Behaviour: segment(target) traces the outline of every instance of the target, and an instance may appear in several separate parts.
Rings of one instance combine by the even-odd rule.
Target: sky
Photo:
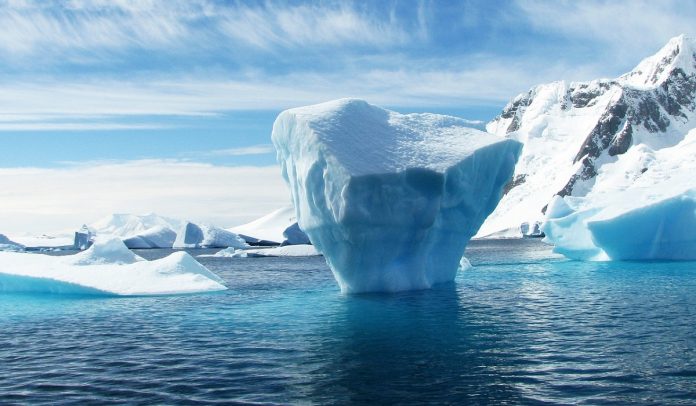
[[[0,234],[49,232],[73,229],[114,212],[154,213],[229,227],[249,221],[289,202],[269,138],[274,119],[283,109],[351,96],[401,112],[428,111],[487,121],[495,117],[511,98],[537,84],[560,80],[577,81],[615,77],[630,70],[642,59],[654,53],[674,35],[696,35],[696,1],[525,1],[272,1],[148,0],[40,1],[0,0],[0,143]]]

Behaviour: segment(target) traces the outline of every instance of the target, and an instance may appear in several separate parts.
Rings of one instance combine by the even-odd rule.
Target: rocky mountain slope
[[[562,81],[537,86],[513,99],[496,118],[486,126],[488,132],[520,141],[525,144],[512,181],[507,187],[505,195],[494,212],[483,225],[478,235],[521,236],[520,227],[524,222],[531,225],[542,220],[547,205],[553,196],[585,196],[596,188],[607,187],[605,183],[597,183],[597,178],[606,164],[613,168],[631,168],[620,176],[623,184],[629,184],[642,176],[653,162],[647,162],[643,165],[621,165],[620,162],[627,152],[637,147],[651,151],[657,151],[677,145],[696,124],[696,40],[682,35],[672,39],[656,54],[643,60],[634,70],[615,79],[600,79],[587,82],[569,83]]]

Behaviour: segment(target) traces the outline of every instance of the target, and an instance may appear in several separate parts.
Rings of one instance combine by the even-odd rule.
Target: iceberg
[[[272,137],[283,176],[289,185],[300,227],[326,259],[342,291],[346,293],[424,289],[454,279],[467,243],[500,200],[505,185],[511,177],[522,146],[518,141],[500,138],[469,127],[470,123],[458,118],[433,114],[401,114],[374,106],[358,99],[342,99],[326,103],[283,111],[274,122]]]
[[[26,248],[23,245],[13,241],[9,239],[9,238],[2,234],[0,234],[0,251],[22,251]]]
[[[294,206],[288,205],[272,212],[256,220],[230,229],[232,231],[238,234],[250,244],[255,245],[284,245],[309,244],[308,236],[298,227]]]
[[[0,292],[11,293],[55,293],[111,295],[157,295],[205,292],[225,290],[224,281],[210,271],[185,252],[177,252],[159,260],[147,261],[131,252],[119,239],[113,238],[97,238],[90,249],[71,256],[52,256],[39,254],[0,252]]]
[[[587,206],[562,216],[548,218],[544,226],[546,241],[555,245],[554,251],[573,259],[596,260],[696,260],[696,189],[691,189],[671,196],[658,198],[636,191],[627,191],[612,196],[602,201],[581,202]]]
[[[85,250],[89,248],[93,243],[94,236],[92,232],[87,225],[83,225],[80,230],[76,231],[74,235],[74,239],[73,248],[79,250]]]
[[[166,248],[172,248],[177,237],[177,233],[168,227],[159,226],[155,226],[140,233],[123,239],[123,243],[130,249],[143,249]]]
[[[238,234],[217,227],[206,225],[200,225],[189,222],[185,222],[177,234],[172,248],[226,248],[230,247],[239,248],[244,248],[249,246]]]
[[[271,248],[253,249],[242,249],[228,248],[220,251],[212,255],[199,255],[199,257],[222,257],[237,258],[260,257],[300,257],[319,256],[323,255],[312,245],[308,244],[300,244],[296,245],[289,245]]]

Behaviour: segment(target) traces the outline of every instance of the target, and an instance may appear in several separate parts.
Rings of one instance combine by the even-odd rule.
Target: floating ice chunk
[[[636,190],[617,192],[603,198],[585,202],[585,207],[564,217],[547,220],[543,230],[547,233],[547,241],[555,245],[555,251],[571,258],[580,259],[644,260],[655,259],[686,260],[696,259],[696,188],[669,196],[653,196],[650,191]]]
[[[299,257],[318,256],[323,255],[312,245],[304,244],[306,245],[288,245],[279,247],[258,249],[242,249],[228,248],[220,251],[213,255],[200,255],[200,257],[231,257],[235,258],[258,257]]]
[[[222,280],[185,252],[177,252],[159,260],[147,261],[130,252],[118,238],[106,239],[97,239],[90,249],[72,256],[61,257],[36,254],[0,252],[0,292],[63,293],[124,295],[158,295],[217,291],[226,289]]]
[[[21,244],[17,243],[9,239],[9,238],[2,234],[0,234],[0,251],[22,251],[26,248]]]
[[[395,291],[429,288],[434,284],[453,280],[466,244],[499,201],[504,186],[511,176],[522,145],[514,140],[500,138],[468,127],[468,123],[458,118],[431,114],[401,114],[373,106],[361,100],[344,99],[322,104],[288,110],[280,114],[274,125],[272,137],[284,177],[289,183],[300,227],[325,256],[342,292]]]
[[[243,248],[248,247],[247,243],[238,235],[230,231],[217,227],[205,225],[198,225],[187,221],[177,233],[176,239],[173,245],[174,248],[226,248],[230,247],[239,248]]]
[[[172,248],[177,236],[177,233],[168,227],[160,226],[155,226],[135,235],[123,239],[124,244],[129,248],[134,249]]]
[[[97,237],[93,245],[88,249],[74,255],[64,257],[66,263],[77,265],[117,264],[131,264],[145,260],[127,248],[121,240],[115,237],[107,237]]]
[[[79,230],[75,232],[74,237],[74,241],[73,248],[79,250],[85,250],[89,248],[93,244],[94,236],[92,232],[87,225],[83,225]]]
[[[282,244],[285,245],[306,245],[311,243],[308,237],[299,227],[298,223],[295,222],[283,231],[283,235],[285,238]]]
[[[305,233],[298,226],[294,208],[291,204],[272,212],[258,219],[243,225],[231,228],[230,230],[242,236],[248,243],[258,245],[281,245],[308,244],[309,240]]]

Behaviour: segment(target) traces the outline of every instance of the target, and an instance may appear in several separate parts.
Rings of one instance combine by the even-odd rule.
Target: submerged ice
[[[136,255],[126,247],[119,238],[97,238],[91,248],[78,254],[67,256],[51,256],[39,254],[0,252],[0,292],[95,294],[122,295],[151,295],[174,294],[203,292],[225,290],[223,281],[185,252],[177,252],[159,260],[147,261]]]
[[[371,105],[361,100],[343,99],[322,104],[288,110],[280,114],[274,124],[272,137],[283,174],[290,187],[300,227],[326,259],[343,292],[394,291],[429,288],[435,283],[453,281],[466,245],[499,201],[504,186],[510,179],[522,145],[517,141],[497,137],[472,128],[469,122],[453,117],[431,114],[400,114]]]

